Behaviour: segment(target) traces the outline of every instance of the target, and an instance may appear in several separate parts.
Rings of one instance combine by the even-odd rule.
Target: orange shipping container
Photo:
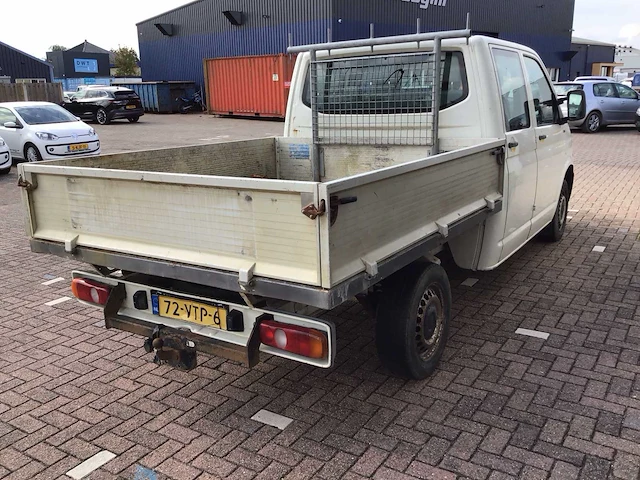
[[[209,114],[261,117],[284,118],[286,114],[286,108],[296,56],[285,54],[278,55],[254,56],[221,58],[204,60],[204,67],[208,108]]]

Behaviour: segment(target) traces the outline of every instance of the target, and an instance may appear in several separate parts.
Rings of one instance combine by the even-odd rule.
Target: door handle
[[[508,148],[515,148],[519,146],[519,143],[515,141],[508,143]]]
[[[541,135],[537,138],[539,138],[539,140],[545,140],[547,137],[547,135]]]

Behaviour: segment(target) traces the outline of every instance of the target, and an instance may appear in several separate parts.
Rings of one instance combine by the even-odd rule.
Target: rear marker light
[[[325,333],[321,331],[306,327],[298,326],[275,321],[271,315],[262,315],[263,320],[260,323],[260,339],[263,344],[282,350],[309,358],[319,359],[326,358],[328,354],[328,341]]]
[[[81,300],[99,305],[106,305],[111,289],[111,287],[89,280],[78,278],[72,280],[71,288],[75,297]]]

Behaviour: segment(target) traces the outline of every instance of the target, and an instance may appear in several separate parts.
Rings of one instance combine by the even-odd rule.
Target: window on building
[[[535,59],[525,56],[524,61],[528,76],[533,99],[537,122],[537,126],[546,125],[555,124],[558,117],[556,103],[553,96],[552,89],[547,79],[541,66]]]
[[[46,83],[46,79],[42,78],[20,78],[16,79],[15,83]]]
[[[547,70],[552,81],[555,82],[559,81],[560,68],[548,68]]]
[[[521,62],[520,55],[516,52],[494,48],[493,53],[502,99],[506,127],[507,131],[514,131],[528,128],[531,126],[525,80]]]

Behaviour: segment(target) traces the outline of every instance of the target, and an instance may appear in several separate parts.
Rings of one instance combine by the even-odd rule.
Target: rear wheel
[[[640,120],[638,120],[635,122],[636,128],[640,133]]]
[[[42,157],[38,149],[35,145],[31,144],[27,144],[25,147],[25,159],[29,162],[37,162],[42,160]]]
[[[4,169],[0,169],[0,176],[6,175],[10,173],[11,167]]]
[[[128,120],[130,123],[134,123],[138,122],[140,117],[138,116],[134,116],[136,117],[128,117]]]
[[[598,112],[591,112],[587,117],[584,122],[582,126],[582,130],[586,133],[596,133],[601,129],[602,125],[602,115]]]
[[[376,341],[379,357],[384,366],[391,370],[394,374],[415,379],[424,379],[435,370],[443,354],[447,341],[451,312],[451,294],[450,285],[445,270],[438,265],[423,261],[414,263],[392,276],[383,283],[377,311]]]
[[[95,115],[95,119],[97,123],[101,125],[105,125],[109,124],[111,120],[110,119],[105,109],[104,108],[100,108],[96,113]]]
[[[552,221],[543,231],[543,236],[548,240],[552,242],[558,242],[562,237],[566,227],[569,202],[569,189],[567,181],[565,179],[563,183],[555,214]]]

